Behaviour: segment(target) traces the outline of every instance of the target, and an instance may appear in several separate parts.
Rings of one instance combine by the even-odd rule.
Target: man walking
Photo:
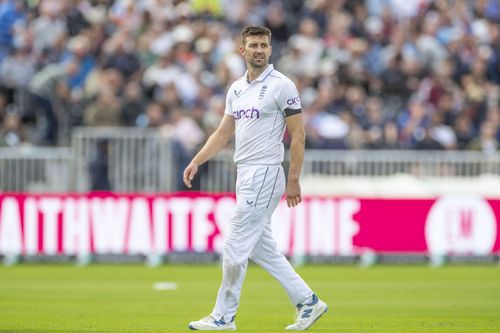
[[[284,256],[278,251],[271,232],[271,217],[285,191],[288,207],[294,207],[302,201],[299,179],[303,161],[305,136],[298,92],[293,82],[275,69],[268,63],[272,52],[270,29],[258,26],[251,26],[244,29],[241,34],[240,52],[245,60],[247,71],[244,76],[232,84],[227,94],[225,114],[219,126],[184,171],[183,178],[185,185],[190,188],[199,166],[217,154],[227,143],[234,134],[236,147],[234,159],[237,166],[236,205],[223,251],[223,275],[215,306],[211,314],[200,320],[189,323],[189,328],[195,330],[236,330],[235,317],[249,258],[265,269],[280,282],[298,311],[295,323],[288,326],[286,330],[305,330],[327,311],[327,307],[294,270]],[[281,164],[284,156],[283,139],[285,125],[291,136],[291,158],[287,184],[285,189],[285,176]]]

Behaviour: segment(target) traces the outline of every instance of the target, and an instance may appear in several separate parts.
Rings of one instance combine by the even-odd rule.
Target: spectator
[[[383,149],[399,149],[403,148],[399,140],[398,133],[398,128],[396,123],[391,121],[392,122],[387,122],[384,127],[383,136],[383,145],[380,147]]]
[[[124,125],[129,126],[137,126],[138,122],[138,117],[143,113],[146,106],[146,102],[144,97],[140,83],[136,81],[130,81],[125,85],[124,93],[121,110],[121,118]]]
[[[30,25],[30,29],[33,31],[34,37],[34,49],[39,52],[43,50],[56,48],[58,43],[59,43],[66,38],[66,25],[64,19],[61,14],[63,9],[63,2],[56,0],[41,0],[39,7],[39,16],[35,18]]]
[[[499,142],[496,136],[498,130],[498,126],[494,123],[490,121],[488,121],[481,124],[480,135],[478,138],[473,139],[470,143],[468,148],[474,150],[478,150],[483,152],[489,154],[493,153],[497,151],[499,146]]]
[[[324,47],[322,42],[318,35],[319,28],[317,22],[312,19],[306,18],[300,23],[299,31],[290,37],[290,43],[300,45],[300,51],[301,51],[299,59],[301,66],[305,71],[314,75],[317,75],[317,65],[324,51]]]
[[[58,118],[56,105],[60,100],[69,98],[68,87],[68,81],[71,76],[76,74],[80,65],[75,62],[69,62],[67,63],[55,64],[49,65],[35,75],[30,83],[29,88],[32,95],[34,104],[37,109],[37,120],[40,127],[39,141],[43,144],[56,145],[58,140]]]
[[[98,95],[96,101],[90,104],[85,111],[84,116],[84,124],[88,126],[120,126],[122,122],[121,119],[121,105],[118,97],[112,89],[104,89]]]
[[[68,83],[71,90],[76,90],[79,92],[83,91],[84,84],[88,76],[92,71],[95,65],[96,60],[94,56],[91,52],[91,43],[89,38],[85,35],[78,35],[71,38],[68,43],[68,51],[70,51],[63,56],[63,61],[75,61],[80,63],[79,71],[70,79]]]
[[[104,52],[103,68],[113,68],[118,70],[126,79],[137,73],[140,68],[140,64],[138,59],[134,52],[135,42],[130,34],[127,30],[119,30],[104,44]]]
[[[223,96],[219,95],[215,95],[210,98],[208,109],[203,118],[203,127],[205,131],[205,136],[208,137],[217,129],[224,114],[225,106],[225,100]]]
[[[109,178],[109,143],[107,139],[99,139],[96,144],[95,151],[89,163],[89,169],[91,188],[92,191],[111,191],[112,189],[111,184]]]
[[[147,107],[145,113],[138,118],[137,122],[141,127],[148,128],[158,128],[165,124],[166,118],[166,113],[162,105],[156,102],[151,102]]]
[[[473,139],[475,135],[474,131],[474,127],[472,123],[469,118],[464,114],[460,114],[455,121],[454,126],[454,130],[456,134],[457,138],[457,149],[464,150],[469,148],[470,143]]]
[[[170,127],[170,132],[173,138],[180,143],[183,147],[189,154],[193,153],[195,149],[202,143],[205,138],[205,134],[198,125],[192,118],[188,116],[178,107],[174,107],[169,111],[168,122],[164,125]],[[190,135],[186,135],[187,132]]]
[[[424,138],[428,140],[430,136],[427,130],[430,123],[429,107],[418,101],[411,101],[407,110],[400,114],[398,118],[398,125],[401,130],[400,139],[402,142],[403,146],[409,148],[424,140]]]
[[[25,5],[23,0],[7,0],[0,3],[0,61],[2,61],[3,57],[8,54],[13,46],[14,38],[17,30],[26,23],[25,19],[27,14]]]
[[[431,124],[429,126],[429,133],[430,137],[445,149],[448,150],[455,150],[457,142],[457,138],[456,134],[450,126],[446,125],[443,119],[444,117],[442,113],[435,112],[432,116]]]
[[[33,37],[28,31],[24,31],[24,33],[18,37],[14,48],[12,49],[10,54],[4,58],[0,65],[0,85],[13,91],[26,89],[29,83],[35,74],[36,70],[36,62],[35,58],[32,54]]]
[[[24,128],[23,124],[19,116],[16,112],[8,112],[4,117],[2,127],[0,133],[0,147],[16,147],[27,143],[27,135]]]
[[[7,111],[9,107],[9,102],[8,93],[4,90],[0,90],[0,123],[4,121],[3,120],[8,111]]]
[[[365,135],[366,147],[372,149],[381,149],[385,144],[385,137],[384,133],[385,129],[385,120],[382,109],[382,100],[378,97],[372,97],[367,100],[366,107],[366,116],[365,121],[362,122],[361,125],[365,131]]]
[[[196,149],[205,139],[205,134],[198,126],[196,122],[190,117],[185,115],[183,111],[178,107],[174,107],[170,110],[168,120],[162,129],[168,131],[169,135],[172,139],[172,149],[178,172],[177,178],[177,188],[181,189],[184,188],[182,182],[182,176],[183,166],[188,164]],[[189,132],[189,136],[185,134]]]
[[[64,11],[64,15],[66,18],[66,28],[67,32],[71,37],[79,35],[82,30],[87,28],[91,25],[84,16],[84,12],[89,10],[91,8],[90,3],[86,0],[72,0],[65,6]]]
[[[283,10],[282,6],[277,2],[272,2],[268,10],[266,15],[264,24],[270,29],[272,34],[272,38],[273,52],[271,56],[271,61],[278,59],[286,45],[287,42],[290,36],[290,32],[286,22],[285,12]]]

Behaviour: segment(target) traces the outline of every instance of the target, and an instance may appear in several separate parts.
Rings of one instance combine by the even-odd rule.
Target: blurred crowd
[[[0,146],[37,145],[67,145],[75,126],[132,126],[142,128],[157,128],[174,138],[188,155],[207,139],[218,125],[224,111],[225,91],[231,83],[245,73],[245,65],[238,52],[240,31],[246,25],[266,25],[273,33],[273,54],[271,60],[276,68],[294,80],[300,92],[306,126],[308,149],[432,149],[497,151],[500,138],[500,0],[246,0],[0,0]]]

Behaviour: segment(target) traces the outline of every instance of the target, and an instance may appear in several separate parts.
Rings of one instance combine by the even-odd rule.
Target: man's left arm
[[[300,184],[299,180],[302,168],[304,158],[305,142],[305,133],[302,114],[301,112],[291,115],[285,118],[287,128],[291,137],[290,152],[290,166],[288,176],[288,180],[285,193],[288,207],[296,207],[302,200]]]

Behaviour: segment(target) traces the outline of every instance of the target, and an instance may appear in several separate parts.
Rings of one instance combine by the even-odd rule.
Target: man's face
[[[247,66],[250,66],[254,68],[263,68],[267,66],[272,52],[272,48],[270,44],[269,37],[265,35],[260,35],[258,36],[247,36],[245,40],[245,44],[240,47],[240,53],[245,59]]]

